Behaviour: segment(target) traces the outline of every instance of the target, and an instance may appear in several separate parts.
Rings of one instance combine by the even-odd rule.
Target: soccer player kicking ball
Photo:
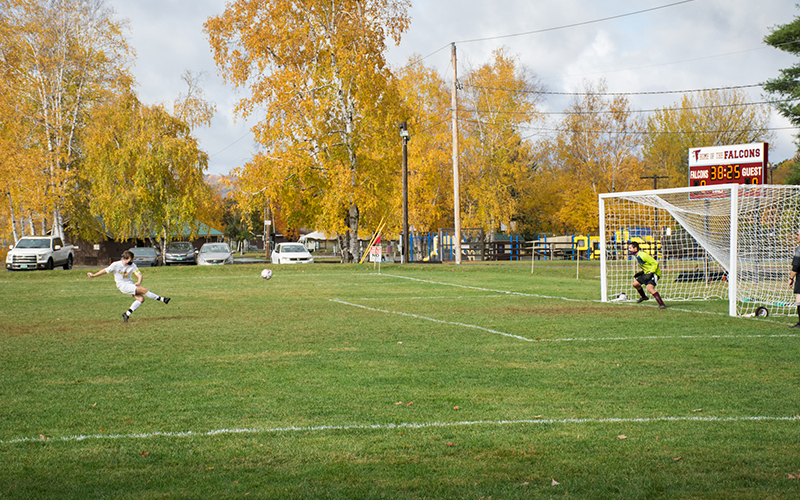
[[[95,273],[87,272],[87,276],[93,278],[101,276],[108,273],[113,273],[117,287],[122,293],[133,296],[135,300],[128,311],[122,314],[123,322],[127,323],[132,313],[141,306],[144,301],[145,297],[152,299],[161,301],[166,304],[170,302],[170,297],[161,297],[140,286],[144,276],[133,262],[134,254],[130,251],[125,250],[120,261],[113,262],[110,266]],[[134,285],[132,278],[133,274],[137,276],[137,281]]]
[[[643,289],[643,285],[646,286],[647,291],[655,298],[659,305],[659,309],[665,309],[666,307],[660,295],[656,290],[657,282],[661,274],[660,267],[657,261],[650,255],[640,250],[638,242],[630,242],[628,248],[629,254],[635,257],[641,271],[635,274],[632,285],[638,292],[640,296],[636,303],[647,301],[648,299]]]

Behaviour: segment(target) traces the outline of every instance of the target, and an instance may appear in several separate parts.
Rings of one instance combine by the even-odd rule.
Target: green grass
[[[258,277],[262,265],[144,269],[146,287],[173,300],[168,306],[148,299],[126,325],[119,318],[133,300],[118,293],[110,276],[90,280],[82,270],[0,274],[0,498],[457,498],[791,498],[800,496],[800,468],[798,402],[800,339],[786,328],[793,318],[745,319],[726,317],[726,302],[674,303],[661,312],[653,304],[600,304],[598,265],[581,264],[581,279],[576,281],[574,263],[539,261],[531,276],[529,264],[382,266],[380,275],[369,265],[270,266],[276,274],[269,282]]]

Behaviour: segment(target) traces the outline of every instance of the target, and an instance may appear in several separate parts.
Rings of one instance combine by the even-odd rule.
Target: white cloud
[[[599,2],[592,0],[502,0],[420,0],[413,3],[411,26],[398,47],[391,45],[387,57],[394,66],[402,65],[414,54],[425,56],[443,48],[424,62],[449,77],[450,42],[457,42],[460,70],[487,62],[493,50],[504,45],[552,91],[574,91],[585,80],[606,79],[610,91],[629,92],[676,90],[755,84],[777,76],[780,69],[796,64],[796,58],[763,44],[763,38],[773,26],[791,22],[800,11],[788,0],[701,0],[627,17],[535,34],[470,43],[463,41],[546,29],[600,19],[665,5],[671,0],[619,0]],[[209,73],[205,91],[218,106],[218,115],[211,127],[197,131],[203,148],[212,155],[210,173],[225,173],[247,161],[255,149],[247,124],[233,115],[237,94],[219,78],[202,26],[209,16],[222,14],[226,0],[195,0],[191,2],[172,0],[109,0],[120,16],[131,20],[130,42],[139,54],[134,72],[139,83],[140,97],[146,102],[171,102],[184,88],[179,76],[186,70]],[[771,144],[771,159],[776,162],[794,155],[793,130],[778,131],[778,142]],[[634,108],[650,109],[676,102],[680,96],[631,96]],[[775,115],[772,127],[789,127],[788,121]],[[749,89],[753,101],[761,100],[762,89]],[[553,98],[545,104],[552,109],[562,101]]]

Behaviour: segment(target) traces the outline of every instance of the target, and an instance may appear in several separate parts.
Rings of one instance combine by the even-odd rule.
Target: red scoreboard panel
[[[722,184],[764,184],[768,158],[768,143],[753,143],[742,145],[720,146],[689,149],[689,186],[700,186]]]

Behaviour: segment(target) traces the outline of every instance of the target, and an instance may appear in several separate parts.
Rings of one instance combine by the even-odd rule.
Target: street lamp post
[[[399,124],[400,132],[400,136],[403,140],[402,151],[402,166],[403,188],[403,234],[401,243],[402,247],[402,255],[401,257],[402,263],[408,263],[409,259],[409,254],[408,245],[410,240],[409,236],[408,215],[408,182],[407,153],[407,146],[409,139],[409,134],[406,121]]]

